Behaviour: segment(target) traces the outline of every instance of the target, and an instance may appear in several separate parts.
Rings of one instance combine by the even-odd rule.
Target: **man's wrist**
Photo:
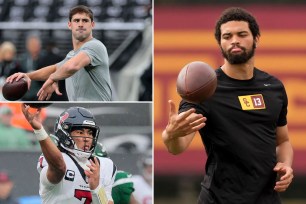
[[[170,132],[166,129],[168,128],[166,128],[163,133],[163,138],[164,142],[168,142],[174,139],[175,139],[175,135],[171,134],[173,133],[168,133]]]
[[[43,126],[40,126],[42,127],[38,130],[34,129],[34,133],[37,139],[37,140],[41,141],[47,139],[48,137],[48,135]]]
[[[108,203],[108,199],[104,188],[103,188],[100,183],[97,188],[93,190],[91,190],[92,198],[92,203],[95,204],[106,204]]]
[[[28,77],[28,79],[32,80],[31,76],[32,78],[32,76],[31,72],[27,73],[23,73]]]
[[[49,78],[53,83],[58,81],[55,77],[54,73],[50,75]]]

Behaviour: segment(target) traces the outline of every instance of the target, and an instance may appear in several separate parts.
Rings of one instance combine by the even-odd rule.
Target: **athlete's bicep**
[[[65,62],[65,66],[76,71],[80,69],[85,67],[91,63],[91,60],[89,56],[86,52],[82,51],[81,50],[78,54],[67,61]]]
[[[91,58],[88,53],[84,52],[85,51],[81,51],[75,56],[77,61],[79,62],[79,66],[84,67],[90,64],[91,64]]]
[[[48,166],[44,166],[46,167],[43,167],[40,173],[40,184],[42,185],[43,189],[50,189],[56,184],[52,184],[47,177]]]

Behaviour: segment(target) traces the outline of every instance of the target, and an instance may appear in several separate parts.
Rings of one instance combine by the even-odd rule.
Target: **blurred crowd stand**
[[[28,149],[32,147],[32,143],[28,137],[28,133],[24,130],[20,128],[13,127],[11,123],[12,117],[13,117],[13,113],[11,109],[7,106],[2,105],[4,106],[0,106],[0,149],[2,150],[17,149]]]
[[[19,61],[24,70],[24,72],[28,72],[35,71],[41,67],[38,67],[38,62],[42,56],[41,49],[41,42],[39,37],[35,35],[29,35],[26,40],[26,50],[28,50],[19,57]],[[33,101],[37,100],[37,96],[36,95],[43,83],[44,82],[36,81],[32,81],[31,84],[30,90],[23,96],[22,100],[27,101]]]
[[[0,103],[0,151],[7,150],[13,150],[17,151],[28,150],[34,150],[39,148],[38,142],[34,139],[33,131],[31,127],[24,118],[23,114],[21,110],[21,103]],[[46,112],[43,108],[40,115],[42,121],[44,121],[46,117]]]
[[[20,64],[17,62],[16,57],[16,48],[14,44],[12,42],[8,41],[4,41],[0,46],[0,89],[1,91],[0,92],[2,92],[2,87],[4,84],[7,77],[17,72],[22,72],[23,70]],[[3,99],[4,101],[4,98],[2,98],[2,94],[1,93],[0,100]]]
[[[56,44],[50,39],[46,44],[44,49],[42,49],[41,41],[40,37],[36,34],[30,34],[26,40],[26,52],[16,57],[16,47],[13,42],[7,41],[3,42],[0,46],[0,93],[2,92],[2,88],[4,84],[7,77],[15,73],[20,72],[28,72],[35,71],[41,68],[58,63],[64,58],[58,54]],[[23,101],[38,101],[37,93],[43,84],[43,81],[32,81],[30,89],[21,99]],[[65,81],[59,81],[59,85],[60,89],[63,94],[64,95],[60,96],[53,94],[51,101],[67,101],[68,99],[65,90]],[[0,94],[0,101],[5,101],[6,99]]]

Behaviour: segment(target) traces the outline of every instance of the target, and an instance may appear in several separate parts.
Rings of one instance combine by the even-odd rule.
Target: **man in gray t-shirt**
[[[110,101],[112,97],[112,92],[110,82],[108,55],[107,51],[103,43],[92,36],[92,30],[95,24],[92,11],[86,6],[79,5],[71,9],[69,13],[69,19],[68,26],[72,33],[72,38],[73,50],[69,52],[64,60],[56,64],[39,69],[39,70],[28,73],[17,73],[7,78],[8,83],[25,77],[30,87],[31,80],[46,81],[37,94],[39,100],[49,100],[54,92],[59,95],[61,95],[58,86],[58,81],[65,79],[67,93],[69,101]]]
[[[69,101],[110,101],[112,92],[111,93],[110,81],[109,68],[107,51],[105,47],[102,42],[94,38],[84,44],[81,48],[77,50],[73,50],[69,52],[64,60],[57,64],[59,70],[61,66],[70,59],[75,56],[80,52],[85,52],[89,56],[90,60],[90,64],[81,69],[71,76],[65,80],[66,84],[66,88]]]

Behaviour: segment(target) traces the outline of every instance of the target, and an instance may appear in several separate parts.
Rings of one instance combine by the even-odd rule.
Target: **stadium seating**
[[[69,9],[76,5],[81,4],[91,7],[94,13],[96,23],[108,23],[117,22],[122,23],[141,22],[150,16],[150,12],[152,1],[150,0],[17,0],[13,1],[7,0],[0,0],[0,22],[9,22],[13,27],[17,22],[50,23],[66,23],[68,20]],[[71,36],[70,32],[66,27],[57,29],[43,30],[38,29],[34,31],[40,35],[41,35],[43,47],[47,40],[51,38],[56,39],[56,43],[63,56],[71,49]],[[29,29],[7,29],[0,27],[0,43],[6,40],[9,40],[15,43],[17,48],[17,54],[23,53],[25,50],[25,40],[29,33],[33,32],[33,28],[29,27]],[[128,31],[120,32],[120,35],[109,35],[104,32],[117,32],[115,31],[106,31],[106,29],[94,29],[94,36],[106,43],[110,55],[129,34],[130,30],[134,30],[132,26]],[[117,38],[108,40],[108,36],[112,38],[118,37]]]
[[[0,3],[1,8],[0,13],[0,21],[8,22],[25,21],[23,22],[31,21],[35,22],[39,21],[44,22],[56,22],[64,20],[65,22],[67,19],[67,15],[70,8],[78,4],[86,5],[92,8],[96,16],[99,21],[106,21],[113,17],[113,21],[117,18],[126,22],[136,20],[140,18],[145,19],[150,15],[149,10],[151,6],[151,0],[87,0],[89,1],[81,0],[57,0],[59,1],[51,0],[18,0],[12,1],[6,0],[2,0]]]

